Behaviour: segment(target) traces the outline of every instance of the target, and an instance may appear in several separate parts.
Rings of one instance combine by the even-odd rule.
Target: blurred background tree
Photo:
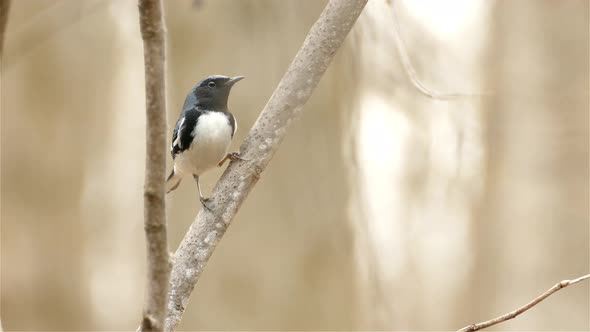
[[[373,0],[369,4],[310,101],[212,257],[188,307],[180,329],[451,330],[505,312],[529,300],[558,280],[588,273],[590,257],[588,215],[589,6],[587,1],[395,1],[395,12],[413,64],[426,85],[445,92],[496,90],[494,97],[441,102],[424,97],[407,81],[394,45],[392,1]],[[144,245],[142,207],[144,144],[145,140],[143,66],[136,0],[13,0],[2,59],[1,319],[6,330],[134,330],[140,314],[144,288]],[[169,124],[176,119],[186,93],[198,79],[209,74],[246,75],[244,85],[232,92],[230,107],[239,121],[233,149],[239,146],[326,2],[313,0],[291,1],[250,0],[194,1],[165,1],[168,30],[168,88]],[[495,329],[516,330],[589,330],[588,283],[565,290],[527,314]],[[175,249],[200,206],[193,186],[185,185],[168,198],[170,246]],[[204,175],[204,190],[209,193],[222,169]]]

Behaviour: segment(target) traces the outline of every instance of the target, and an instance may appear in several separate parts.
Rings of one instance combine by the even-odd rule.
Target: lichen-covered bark
[[[366,4],[367,0],[331,0],[309,32],[302,46],[242,145],[240,152],[245,161],[232,162],[213,190],[212,200],[209,204],[211,211],[201,210],[180,245],[176,252],[170,282],[170,290],[168,302],[168,312],[165,323],[165,331],[173,331],[180,321],[194,287],[213,251],[246,197],[256,183],[285,136],[291,122],[298,117],[305,103],[311,95],[331,61]]]
[[[166,301],[168,292],[170,268],[167,239],[165,212],[165,194],[164,190],[166,159],[166,137],[167,125],[165,91],[165,27],[161,0],[139,0],[140,27],[144,45],[146,103],[146,165],[144,195],[144,224],[147,246],[147,286],[143,316],[141,323],[140,330],[145,331],[161,331],[166,313]]]

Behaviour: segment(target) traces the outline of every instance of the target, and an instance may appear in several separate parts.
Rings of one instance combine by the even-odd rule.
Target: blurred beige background
[[[305,109],[213,255],[186,311],[181,330],[450,330],[493,317],[524,304],[560,280],[589,273],[589,2],[582,0],[454,1],[416,0],[392,1],[371,0]],[[139,322],[143,299],[145,266],[142,200],[144,153],[143,55],[135,0],[13,0],[7,28],[1,80],[1,319],[5,330],[134,330]],[[195,82],[210,74],[244,75],[248,77],[231,92],[230,107],[239,121],[233,147],[237,149],[327,1],[311,0],[165,0],[168,29],[168,99],[169,127],[175,122],[185,95]],[[567,288],[515,320],[497,326],[494,330],[590,330],[588,282]],[[195,186],[188,181],[167,198],[171,248],[175,249],[199,208]],[[494,96],[444,101],[425,98],[409,82],[396,51],[393,15],[399,19],[400,31],[418,76],[427,86],[442,93],[494,91]],[[222,169],[204,175],[205,192],[210,192]]]

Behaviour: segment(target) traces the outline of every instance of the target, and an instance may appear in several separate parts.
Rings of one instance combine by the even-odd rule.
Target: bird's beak
[[[230,80],[226,83],[230,86],[234,85],[236,83],[241,80],[245,78],[245,76],[238,76],[230,78]]]

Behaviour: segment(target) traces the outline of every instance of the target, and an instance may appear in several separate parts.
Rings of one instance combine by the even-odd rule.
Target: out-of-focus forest
[[[194,292],[180,328],[184,330],[452,330],[505,313],[531,300],[558,281],[589,273],[589,2],[584,0],[454,1],[418,0],[370,1],[297,121],[216,250]],[[145,287],[145,249],[143,225],[143,191],[145,144],[145,108],[143,54],[136,0],[13,0],[6,30],[1,78],[1,320],[5,330],[135,330],[140,319]],[[236,151],[327,1],[314,0],[274,1],[270,0],[164,1],[167,26],[168,116],[170,128],[176,120],[186,94],[196,81],[210,74],[243,75],[248,77],[233,89],[229,104],[239,123],[232,149]],[[556,294],[520,317],[497,326],[493,330],[590,330],[589,284],[580,283]],[[167,198],[170,247],[174,251],[200,207],[195,185],[187,180]],[[426,86],[441,93],[492,94],[445,100],[429,99],[414,87],[403,68],[395,35],[395,19],[415,73]],[[202,176],[203,191],[208,194],[221,174],[222,168]]]

